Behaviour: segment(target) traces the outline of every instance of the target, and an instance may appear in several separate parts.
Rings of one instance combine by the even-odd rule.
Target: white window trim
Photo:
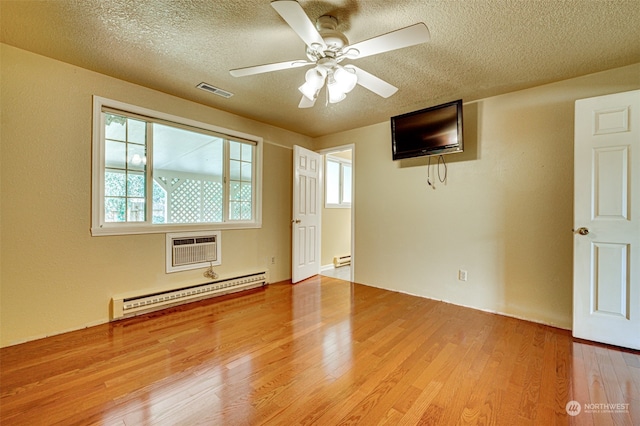
[[[140,234],[176,232],[262,228],[262,174],[263,152],[263,138],[256,136],[193,120],[117,101],[94,95],[93,100],[92,160],[92,205],[91,232],[92,236]],[[226,135],[232,138],[239,138],[257,143],[256,148],[254,204],[254,221],[230,221],[222,223],[176,224],[122,223],[108,223],[104,221],[104,164],[105,160],[104,139],[104,125],[102,118],[102,111],[103,107],[115,109],[140,115],[206,130]]]
[[[325,160],[325,175],[324,184],[325,196],[324,198],[325,208],[351,208],[352,204],[351,202],[329,203],[327,201],[327,187],[326,183],[327,181],[326,176],[328,168],[326,164],[329,161],[340,163],[339,192],[339,198],[341,198],[343,189],[344,182],[343,177],[343,165],[352,166],[352,161],[347,159],[335,156],[330,155],[326,155]],[[353,180],[353,173],[352,178]]]

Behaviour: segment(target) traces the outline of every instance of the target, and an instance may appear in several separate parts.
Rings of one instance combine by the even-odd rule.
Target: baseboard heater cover
[[[268,285],[268,271],[260,271],[228,278],[222,278],[206,283],[159,291],[152,291],[147,293],[135,294],[129,293],[121,295],[117,295],[112,298],[112,321],[154,311],[165,308],[198,300],[251,289]]]
[[[348,254],[347,255],[337,256],[335,256],[333,260],[334,266],[335,268],[348,265],[351,263],[351,256],[352,255]]]

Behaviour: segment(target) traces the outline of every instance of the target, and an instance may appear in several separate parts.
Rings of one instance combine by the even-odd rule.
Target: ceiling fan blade
[[[301,67],[310,65],[314,65],[314,63],[300,60],[301,61],[289,61],[253,66],[235,69],[230,70],[230,74],[235,77],[239,77],[275,71],[281,70]]]
[[[348,66],[354,69],[356,73],[358,79],[357,84],[358,84],[384,98],[387,98],[397,92],[398,88],[371,74],[353,65],[349,64]]]
[[[302,98],[298,106],[300,108],[310,108],[314,106],[316,101],[315,99],[313,100],[311,100],[305,96],[302,96]]]
[[[354,58],[361,58],[423,43],[430,40],[430,33],[427,27],[424,23],[418,23],[411,26],[388,33],[360,42],[354,44],[342,49],[347,52],[352,49],[356,49],[360,53]]]
[[[319,33],[298,2],[294,0],[275,0],[270,3],[276,11],[288,24],[305,43],[308,46],[316,50],[320,49],[325,51],[326,45]]]

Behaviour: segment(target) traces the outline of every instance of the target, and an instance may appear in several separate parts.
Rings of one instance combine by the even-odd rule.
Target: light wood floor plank
[[[174,425],[179,424],[252,425],[365,425],[434,424],[563,425],[640,424],[640,356],[639,352],[573,339],[568,331],[390,291],[319,276],[294,285],[287,282],[273,284],[263,289],[202,301],[96,327],[0,349],[0,423],[10,425]],[[629,403],[628,411],[615,413],[593,410],[593,403]],[[584,411],[572,418],[564,408],[571,399],[581,403]]]

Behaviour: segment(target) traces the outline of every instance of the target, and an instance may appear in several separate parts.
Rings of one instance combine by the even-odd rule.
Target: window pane
[[[163,124],[153,123],[154,144],[153,153],[154,165],[153,180],[167,192],[166,206],[156,206],[155,198],[152,208],[154,212],[166,209],[166,223],[207,223],[223,221],[223,183],[224,139],[209,134],[178,128]]]
[[[126,140],[126,118],[122,116],[113,114],[106,113],[105,116],[105,139],[124,141]]]
[[[242,202],[241,205],[241,220],[251,220],[251,211],[252,211],[250,202]]]
[[[105,222],[125,222],[125,211],[126,207],[125,198],[119,198],[105,197]]]
[[[104,113],[105,123],[105,184],[104,188],[105,196],[105,222],[144,222],[146,214],[145,208],[146,180],[145,176],[146,164],[146,125],[144,121],[136,120],[115,114]]]
[[[126,169],[126,143],[107,140],[105,144],[105,166],[109,168],[113,168]]]
[[[242,154],[241,159],[246,162],[252,162],[252,159],[253,145],[248,144],[244,143],[243,145],[242,143]]]
[[[230,153],[230,158],[236,160],[240,160],[241,158],[241,143],[233,141],[229,141]]]
[[[127,173],[127,197],[145,197],[145,178],[144,174],[136,173]]]
[[[144,198],[127,198],[127,222],[141,222],[145,221],[145,202]]]
[[[129,118],[127,121],[127,140],[132,143],[145,144],[146,138],[146,122]]]
[[[343,173],[342,192],[342,196],[341,203],[351,203],[351,197],[352,175],[352,166],[345,164],[343,166]]]
[[[126,194],[126,176],[124,172],[120,171],[108,171],[108,169],[105,173],[105,195],[109,197],[110,196],[115,196],[124,197]]]
[[[229,206],[230,206],[229,211],[230,220],[240,220],[241,218],[241,203],[239,202],[234,201],[230,201]]]
[[[340,177],[340,163],[334,161],[328,160],[326,164],[327,164],[326,178],[326,203],[331,204],[338,204],[340,201],[339,193]]]
[[[229,185],[231,194],[230,195],[229,212],[230,220],[253,220],[253,214],[252,196],[253,186],[253,169],[253,159],[255,146],[253,144],[234,141],[229,141],[230,160],[229,169],[230,181]]]
[[[154,180],[153,183],[153,204],[152,223],[166,223],[167,217],[167,193],[164,189],[158,182]]]
[[[239,182],[231,182],[230,185],[230,200],[237,201],[241,199],[240,184]]]
[[[249,181],[249,183],[252,179],[252,165],[251,163],[243,162],[241,166],[241,180],[244,181]]]
[[[240,198],[243,201],[251,201],[252,197],[252,187],[251,183],[242,183],[241,187],[241,191]]]
[[[240,161],[232,160],[230,162],[230,179],[233,180],[240,180],[241,178],[241,165]]]
[[[127,144],[127,165],[129,170],[137,170],[141,171],[145,170],[146,162],[146,147],[143,145],[131,144]]]

